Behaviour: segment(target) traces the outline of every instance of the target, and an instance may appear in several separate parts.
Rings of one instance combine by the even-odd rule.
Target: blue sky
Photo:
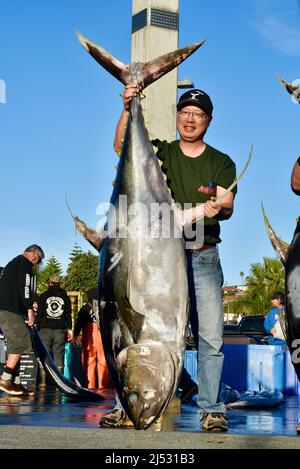
[[[74,212],[93,227],[99,220],[96,211],[98,204],[109,200],[118,159],[112,149],[115,125],[121,110],[121,84],[94,62],[76,40],[76,29],[128,64],[130,59],[132,0],[108,2],[97,0],[0,0],[0,79],[6,84],[6,103],[0,103],[0,150],[1,168],[0,199],[0,265],[4,265],[27,245],[35,242],[43,246],[47,258],[54,254],[65,268],[75,241],[86,251],[90,246],[76,234],[65,203],[65,194]],[[251,263],[261,262],[264,256],[274,257],[265,231],[260,207],[263,202],[271,223],[279,235],[287,241],[291,241],[300,201],[290,190],[290,175],[295,160],[300,154],[299,128],[300,110],[276,80],[277,72],[289,82],[300,78],[300,9],[298,0],[180,0],[180,18],[179,45],[183,46],[206,38],[206,44],[179,68],[179,79],[191,79],[196,85],[209,93],[214,103],[214,120],[206,136],[206,141],[231,156],[240,172],[246,161],[252,143],[254,147],[253,159],[240,184],[233,217],[222,225],[222,242],[220,249],[225,281],[228,285],[240,283],[240,272],[248,273]]]

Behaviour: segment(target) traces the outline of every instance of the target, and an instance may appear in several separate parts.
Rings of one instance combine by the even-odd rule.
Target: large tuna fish
[[[108,215],[108,231],[101,250],[99,278],[99,310],[101,318],[101,330],[106,357],[114,384],[124,408],[137,429],[145,429],[159,417],[172,398],[177,387],[182,367],[188,309],[188,294],[184,245],[178,233],[171,196],[145,127],[139,96],[132,99],[126,133]],[[141,90],[174,68],[200,47],[201,43],[178,50],[145,64],[137,63],[126,65],[116,59],[100,47],[79,35],[80,42],[94,58],[100,64],[125,85],[134,82],[138,84]],[[147,218],[155,204],[160,204],[169,210],[171,232],[169,238],[162,235],[164,217],[158,216],[153,223]],[[145,233],[145,228],[156,232],[155,237]]]
[[[300,218],[298,218],[296,227],[292,241],[290,245],[280,239],[273,230],[263,210],[264,219],[267,231],[272,244],[279,258],[283,264],[285,269],[285,294],[286,298],[285,313],[285,323],[283,329],[289,349],[291,354],[292,362],[299,380],[300,380]]]

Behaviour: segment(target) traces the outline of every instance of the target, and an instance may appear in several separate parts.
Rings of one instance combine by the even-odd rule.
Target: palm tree
[[[245,275],[243,271],[241,271],[239,275],[240,275],[241,279],[241,283],[243,286],[244,282],[244,275]]]
[[[284,271],[283,266],[279,260],[265,257],[262,264],[258,263],[251,264],[250,273],[246,278],[246,283],[247,289],[245,295],[241,298],[233,302],[231,306],[231,311],[237,313],[243,311],[249,314],[266,314],[270,308],[270,301],[274,291],[284,291]]]

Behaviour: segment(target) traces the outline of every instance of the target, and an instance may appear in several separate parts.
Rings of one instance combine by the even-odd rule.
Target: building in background
[[[178,48],[179,18],[179,0],[133,0],[132,5],[132,31],[131,62],[147,62],[157,57],[172,51]],[[177,67],[172,71],[158,81],[146,88],[145,93],[146,97],[142,102],[145,123],[149,133],[150,139],[157,138],[173,141],[176,137],[176,109],[178,77]]]

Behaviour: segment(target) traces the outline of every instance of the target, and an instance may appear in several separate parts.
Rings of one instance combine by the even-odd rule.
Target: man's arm
[[[133,84],[128,84],[125,88],[122,94],[123,100],[123,110],[119,120],[117,124],[114,141],[113,145],[116,153],[119,154],[121,153],[124,138],[129,114],[130,103],[133,97],[138,95],[139,89],[137,85]]]
[[[234,208],[234,196],[233,192],[229,192],[224,198],[221,203],[220,206],[221,206],[220,210],[216,216],[213,218],[215,218],[219,221],[226,220],[228,219],[232,216]],[[216,194],[217,198],[223,195],[226,191],[226,189],[220,186],[217,186],[217,189]]]
[[[20,268],[19,277],[19,288],[20,294],[24,307],[27,311],[28,319],[24,321],[28,326],[32,326],[35,321],[35,316],[32,305],[33,301],[33,296],[31,290],[31,280],[32,274],[25,265]]]
[[[293,169],[291,177],[291,185],[292,189],[295,194],[300,195],[300,156],[295,163]]]

